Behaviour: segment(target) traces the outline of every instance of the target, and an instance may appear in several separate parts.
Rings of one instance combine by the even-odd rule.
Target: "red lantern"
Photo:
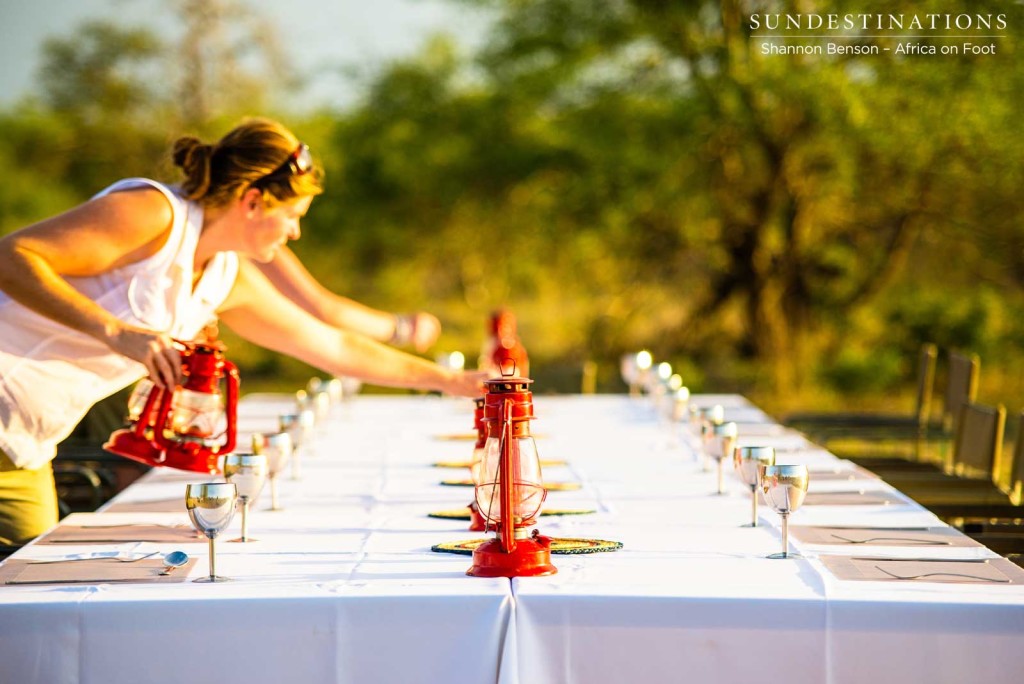
[[[497,529],[497,537],[484,542],[473,551],[473,564],[466,574],[483,577],[504,577],[548,575],[557,572],[550,559],[550,539],[528,529],[534,525],[546,495],[542,480],[539,456],[529,428],[529,421],[533,419],[532,393],[528,390],[532,380],[512,375],[486,381],[488,392],[485,398],[484,421],[489,431],[484,450],[481,483],[475,489],[477,507],[490,529]]]
[[[236,439],[237,405],[240,381],[236,366],[224,358],[224,348],[221,344],[179,343],[181,348],[183,383],[172,391],[157,387],[147,380],[140,382],[129,400],[129,427],[114,432],[103,448],[110,452],[154,466],[165,466],[179,469],[214,474],[219,472],[218,457],[234,450]],[[221,393],[221,380],[226,383],[226,403]]]
[[[487,427],[484,421],[484,414],[485,398],[475,398],[474,421],[474,427],[477,437],[470,463],[471,476],[475,487],[483,484],[485,447],[487,438]],[[468,506],[470,513],[469,531],[483,531],[487,529],[485,519],[481,514],[475,498]]]
[[[513,313],[507,310],[500,310],[492,313],[490,321],[490,335],[485,345],[478,367],[489,372],[496,377],[500,377],[504,366],[510,362],[526,376],[529,372],[529,364],[528,355],[517,333],[517,321]]]

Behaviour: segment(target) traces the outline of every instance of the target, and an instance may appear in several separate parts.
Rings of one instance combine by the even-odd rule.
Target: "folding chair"
[[[1008,496],[999,486],[999,473],[1005,424],[1005,408],[1001,405],[993,407],[969,402],[961,407],[953,448],[951,472],[922,472],[896,471],[882,474],[883,479],[924,506],[964,504],[971,505],[1008,502]]]
[[[886,452],[874,452],[869,455],[843,454],[842,450],[834,449],[841,455],[883,476],[887,473],[903,471],[922,472],[940,472],[949,469],[947,442],[956,436],[956,426],[963,406],[974,401],[977,394],[978,379],[980,372],[980,358],[975,354],[966,355],[950,351],[942,414],[938,424],[918,431],[907,448]],[[924,451],[933,447],[940,449],[939,463],[923,460]],[[871,441],[871,435],[860,435],[855,438]],[[890,434],[886,439],[893,441],[894,437]]]
[[[894,430],[913,430],[928,429],[937,358],[937,347],[929,342],[921,347],[918,364],[918,383],[914,414],[896,414],[849,412],[811,413],[799,413],[788,416],[784,422],[789,426],[807,433],[814,441],[826,441],[830,437],[849,433],[855,430],[881,429],[885,431]]]
[[[1001,494],[997,496],[990,491],[981,493],[979,499],[967,500],[936,500],[927,507],[942,518],[957,522],[965,530],[979,533],[992,532],[1002,534],[1024,534],[1024,449],[1024,410],[1019,417],[1018,435],[1008,468],[997,462],[993,467],[991,484]],[[1000,482],[1003,470],[1008,470],[1008,482]]]

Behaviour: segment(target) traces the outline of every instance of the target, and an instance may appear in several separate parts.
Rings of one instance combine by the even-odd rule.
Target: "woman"
[[[0,543],[21,544],[57,524],[57,507],[51,464],[57,448],[94,402],[146,376],[162,387],[174,387],[181,377],[180,356],[172,340],[194,338],[216,318],[250,341],[295,357],[332,374],[351,376],[376,384],[434,390],[467,397],[480,395],[482,374],[455,372],[381,344],[370,337],[423,344],[436,337],[436,320],[429,316],[393,317],[325,293],[284,246],[301,235],[299,226],[315,195],[322,193],[321,176],[305,145],[279,123],[258,119],[243,122],[213,146],[185,137],[175,143],[174,160],[186,177],[180,187],[169,187],[147,179],[128,179],[114,184],[84,204],[0,239]],[[343,324],[365,331],[369,336],[343,329]]]

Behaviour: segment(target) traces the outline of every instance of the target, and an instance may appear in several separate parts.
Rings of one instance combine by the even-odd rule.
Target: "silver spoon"
[[[178,550],[170,552],[164,557],[163,562],[165,567],[160,573],[160,575],[169,575],[175,568],[183,566],[189,561],[189,557],[186,552]]]

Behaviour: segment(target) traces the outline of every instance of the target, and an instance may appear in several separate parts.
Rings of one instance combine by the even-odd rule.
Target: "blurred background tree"
[[[312,145],[327,166],[329,190],[315,204],[296,249],[329,287],[388,310],[431,309],[447,324],[439,348],[477,353],[490,309],[505,305],[517,313],[540,389],[575,391],[584,361],[597,361],[599,389],[619,390],[618,355],[644,347],[682,369],[691,388],[744,391],[772,410],[836,403],[889,404],[911,401],[916,350],[924,341],[983,354],[983,389],[1010,404],[1021,388],[1024,294],[1024,229],[1020,228],[1022,141],[1012,134],[1022,109],[1024,69],[1016,51],[1024,7],[1002,2],[804,1],[462,0],[495,14],[491,35],[480,50],[468,54],[441,35],[413,58],[389,63],[366,79],[362,98],[348,110],[303,111],[287,104],[300,84],[267,22],[227,0],[174,3],[184,29],[177,43],[129,27],[94,23],[48,45],[40,97],[1,114],[0,155],[18,162],[19,177],[0,186],[0,229],[9,230],[85,197],[122,175],[141,174],[172,179],[166,159],[169,141],[187,131],[217,136],[243,115],[278,115]],[[1006,13],[1009,27],[995,55],[764,55],[747,18],[751,12]],[[228,339],[251,387],[300,382],[309,369]],[[897,41],[865,33],[843,44],[894,48]]]

